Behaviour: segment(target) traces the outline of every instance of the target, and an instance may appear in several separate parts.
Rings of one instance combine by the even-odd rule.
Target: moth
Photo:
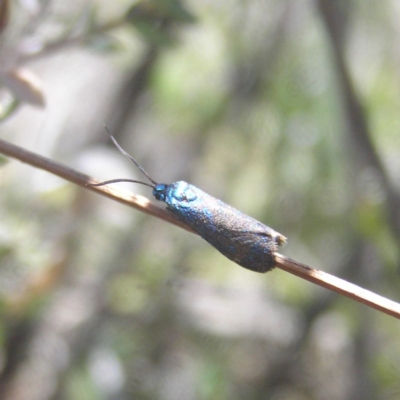
[[[130,159],[141,172],[151,183],[128,179],[112,179],[91,186],[99,186],[120,182],[130,182],[137,183],[151,187],[156,200],[161,201],[167,204],[167,209],[226,257],[244,268],[257,272],[264,273],[274,268],[275,264],[274,254],[279,246],[283,245],[286,241],[286,237],[260,222],[218,199],[208,194],[196,187],[184,181],[179,181],[170,184],[158,183],[152,179],[139,163],[121,147],[114,137],[109,133],[112,140],[121,153]]]

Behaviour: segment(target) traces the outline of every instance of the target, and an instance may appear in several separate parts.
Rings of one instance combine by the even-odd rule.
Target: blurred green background
[[[120,1],[0,0],[0,137],[99,179],[144,178],[111,144],[102,124],[106,124],[127,151],[137,158],[155,180],[168,183],[184,179],[263,222],[289,238],[281,253],[399,302],[400,182],[400,8],[397,1],[326,0],[204,1],[184,0]],[[1,400],[194,399],[377,400],[400,399],[400,328],[397,320],[276,269],[263,276],[234,265],[198,237],[19,162],[2,158],[0,170],[0,396]],[[119,188],[151,197],[151,189],[133,184],[120,184]]]

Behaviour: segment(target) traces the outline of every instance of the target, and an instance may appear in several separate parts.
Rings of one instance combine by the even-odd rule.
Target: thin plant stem
[[[0,139],[0,153],[35,167],[49,172],[86,189],[97,193],[146,213],[182,228],[192,233],[195,233],[192,229],[180,221],[170,212],[154,204],[144,196],[131,194],[106,186],[89,186],[100,182],[88,176],[56,162],[52,160],[29,151]],[[280,254],[275,254],[276,267],[311,282],[328,289],[394,317],[400,320],[400,304],[383,297],[346,281],[324,272],[310,267]]]

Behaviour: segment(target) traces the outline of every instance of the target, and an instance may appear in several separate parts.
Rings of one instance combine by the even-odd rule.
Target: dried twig
[[[73,183],[127,205],[166,221],[194,233],[191,229],[177,219],[170,213],[166,210],[157,206],[145,197],[138,195],[127,194],[122,191],[105,186],[95,187],[86,185],[89,183],[97,183],[99,182],[86,175],[64,166],[49,159],[2,140],[0,140],[0,153],[49,172]],[[341,279],[319,270],[314,269],[277,253],[275,257],[277,267],[309,281],[360,302],[394,317],[400,319],[400,304],[392,301]]]
[[[164,220],[187,230],[193,232],[189,227],[179,221],[165,209],[159,207],[154,204],[144,196],[128,194],[122,190],[118,190],[108,186],[95,187],[87,185],[100,182],[84,174],[62,165],[52,160],[29,151],[0,139],[0,153],[19,160],[23,162],[49,172],[73,183],[92,191],[96,192],[119,202],[137,209],[143,212]]]

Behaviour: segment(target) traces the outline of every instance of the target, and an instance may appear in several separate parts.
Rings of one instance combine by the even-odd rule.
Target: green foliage
[[[192,13],[190,13],[182,1],[178,0],[144,0],[136,3],[129,9],[126,15],[126,21],[134,26],[147,42],[161,46],[170,45],[174,42],[170,28],[177,25],[194,23],[196,19]]]
[[[288,236],[288,243],[281,253],[398,301],[399,275],[399,138],[400,116],[398,110],[398,9],[390,3],[353,1],[327,9],[333,2],[230,1],[204,2],[170,0],[95,2],[90,7],[41,1],[34,18],[21,4],[2,35],[2,59],[13,74],[14,91],[4,85],[0,94],[2,133],[6,139],[100,179],[144,177],[107,142],[104,122],[123,145],[155,179],[166,183],[184,179]],[[397,320],[276,269],[264,276],[244,270],[219,254],[199,237],[38,171],[32,167],[0,157],[0,185],[0,361],[0,399],[12,400],[16,398],[65,399],[276,399],[379,399],[399,391],[397,362],[400,348]],[[47,98],[45,112],[31,108],[28,98],[35,95]],[[125,190],[151,197],[151,188],[128,184]],[[43,91],[21,72],[21,65],[39,77]],[[340,42],[334,45],[329,22],[340,27]],[[349,101],[351,93],[362,111]]]

